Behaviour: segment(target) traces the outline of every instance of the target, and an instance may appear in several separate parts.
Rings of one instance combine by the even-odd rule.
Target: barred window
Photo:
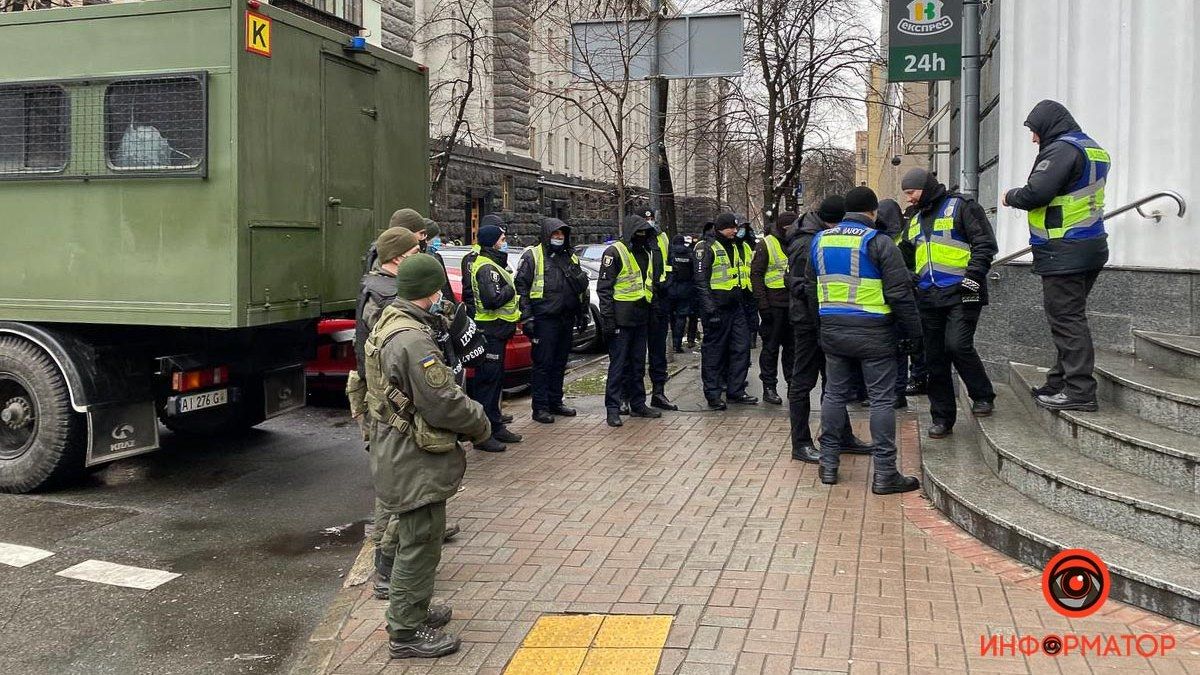
[[[66,168],[70,153],[70,103],[66,91],[60,87],[51,85],[9,85],[0,87],[0,174],[17,175],[56,173]]]
[[[104,96],[105,128],[105,156],[109,167],[116,171],[162,171],[167,172],[194,169],[200,166],[205,157],[206,133],[205,95],[201,81],[194,77],[157,77],[159,78],[122,80],[107,85]]]

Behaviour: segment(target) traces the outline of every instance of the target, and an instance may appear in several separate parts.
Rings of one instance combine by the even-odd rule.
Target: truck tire
[[[0,337],[0,492],[23,493],[62,483],[82,472],[86,447],[86,426],[84,416],[72,410],[68,388],[61,372],[50,356],[28,341],[13,337]]]

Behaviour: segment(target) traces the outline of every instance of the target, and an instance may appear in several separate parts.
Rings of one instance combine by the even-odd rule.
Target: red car
[[[355,324],[353,319],[331,318],[320,321],[318,325],[317,357],[305,364],[309,390],[332,391],[343,391],[349,371],[356,369],[356,360],[353,347]],[[518,324],[516,332],[508,342],[505,354],[505,393],[518,394],[529,386],[532,367],[531,343]],[[457,298],[461,300],[461,259],[470,249],[466,247],[451,247],[442,251],[450,284]],[[514,269],[520,256],[521,248],[509,252],[510,267]],[[467,376],[472,377],[472,369],[468,369]]]

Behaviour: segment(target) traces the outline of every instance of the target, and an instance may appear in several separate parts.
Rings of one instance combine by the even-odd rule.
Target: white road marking
[[[97,560],[88,560],[56,573],[59,576],[105,584],[129,587],[145,590],[152,590],[163,584],[182,575],[160,570],[135,567]]]
[[[23,567],[54,555],[53,552],[32,547],[0,542],[0,563],[14,567]]]

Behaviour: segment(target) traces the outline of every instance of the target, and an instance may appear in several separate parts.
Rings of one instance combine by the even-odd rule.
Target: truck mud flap
[[[86,414],[89,433],[85,466],[91,466],[155,450],[159,447],[159,429],[154,401],[90,407]]]
[[[306,402],[306,379],[303,365],[298,365],[264,373],[263,380],[265,412],[266,418],[274,417],[304,406]]]

